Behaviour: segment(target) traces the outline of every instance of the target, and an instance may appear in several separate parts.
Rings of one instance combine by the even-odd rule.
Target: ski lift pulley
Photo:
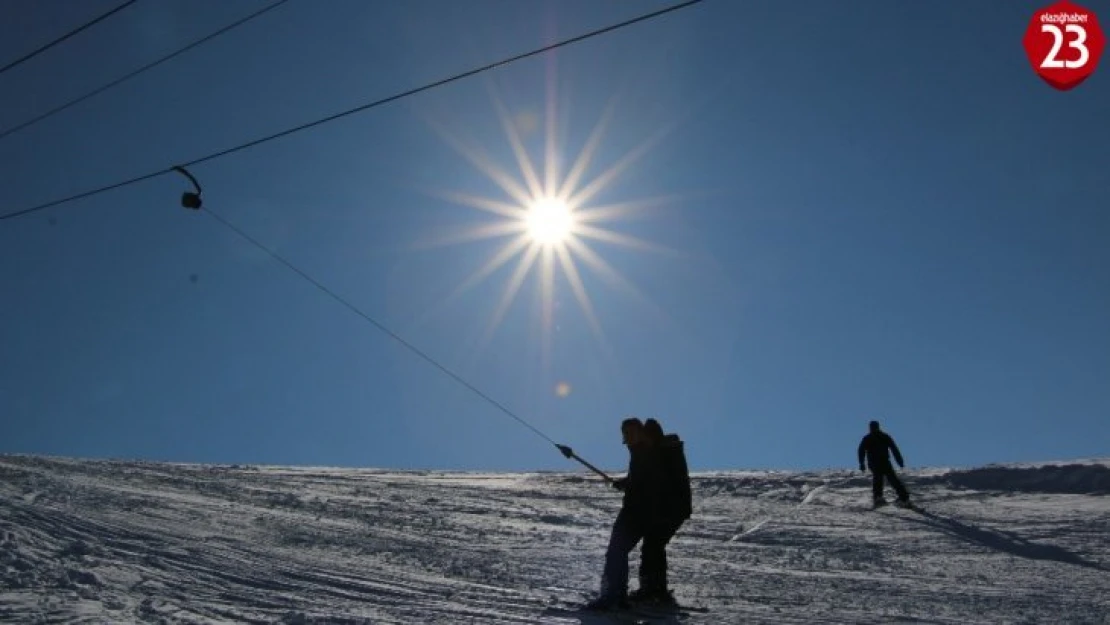
[[[188,172],[183,166],[174,166],[173,169],[189,179],[195,189],[195,193],[187,191],[182,194],[181,203],[182,207],[193,210],[199,210],[202,205],[201,195],[202,191],[201,187],[195,177]]]

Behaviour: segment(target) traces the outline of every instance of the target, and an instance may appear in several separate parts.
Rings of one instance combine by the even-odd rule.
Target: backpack
[[[668,510],[673,510],[677,519],[684,521],[692,516],[692,500],[690,480],[683,442],[677,434],[669,434],[664,437],[663,450],[663,463],[666,474],[666,501]]]

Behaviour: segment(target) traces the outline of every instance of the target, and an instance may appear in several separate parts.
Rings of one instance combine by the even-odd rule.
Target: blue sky
[[[685,438],[693,469],[850,467],[868,419],[879,418],[914,467],[1105,456],[1110,435],[1110,125],[1110,80],[1105,67],[1073,92],[1055,92],[1033,74],[1020,43],[1037,3],[925,4],[710,2],[195,167],[209,207],[550,435],[599,465],[619,469],[626,461],[617,426],[624,415],[654,416]],[[432,367],[210,217],[177,206],[185,180],[167,176],[0,223],[0,452],[186,461],[496,470],[573,469],[548,443]],[[0,140],[2,213],[157,170],[663,6],[663,2],[594,0],[385,3],[293,0],[257,20],[68,111]],[[590,181],[652,140],[583,207],[631,203],[636,209],[601,225],[665,251],[586,239],[591,249],[638,291],[639,297],[577,260],[604,347],[562,269],[554,271],[552,324],[544,331],[539,273],[534,269],[491,336],[482,338],[515,267],[512,261],[457,298],[446,297],[509,239],[425,245],[500,218],[446,198],[450,193],[513,200],[445,139],[455,137],[522,182],[495,100],[536,165],[544,164],[547,120],[554,120],[558,167],[566,174],[608,106],[613,111],[581,182]],[[262,6],[242,0],[141,2],[0,77],[0,129],[102,84]],[[6,3],[0,23],[0,61],[14,58],[114,5],[116,0],[67,0],[44,5]]]

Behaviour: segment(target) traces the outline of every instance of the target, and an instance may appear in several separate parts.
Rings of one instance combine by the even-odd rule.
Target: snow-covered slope
[[[565,617],[544,611],[550,600],[582,597],[596,589],[609,530],[620,494],[581,474],[489,474],[191,465],[0,456],[0,622],[188,623],[606,623],[601,617]],[[1110,462],[1099,461],[906,472],[907,484],[926,511],[868,510],[869,483],[862,473],[715,472],[695,475],[695,514],[669,548],[672,584],[681,600],[711,609],[682,620],[689,623],[1110,623]],[[632,564],[634,588],[638,549]]]

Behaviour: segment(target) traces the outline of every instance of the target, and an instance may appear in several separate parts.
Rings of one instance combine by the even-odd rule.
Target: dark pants
[[[900,500],[907,500],[909,496],[907,491],[891,465],[871,466],[870,468],[873,476],[873,497],[877,501],[883,498],[884,484],[884,478],[888,480],[897,493]]]
[[[648,527],[643,539],[640,570],[639,572],[640,588],[646,590],[664,592],[668,589],[666,547],[684,521],[666,521]]]
[[[629,569],[628,557],[639,541],[645,536],[644,525],[623,507],[613,525],[610,539],[606,554],[605,567],[601,582],[601,595],[609,597],[622,597],[627,596]]]

